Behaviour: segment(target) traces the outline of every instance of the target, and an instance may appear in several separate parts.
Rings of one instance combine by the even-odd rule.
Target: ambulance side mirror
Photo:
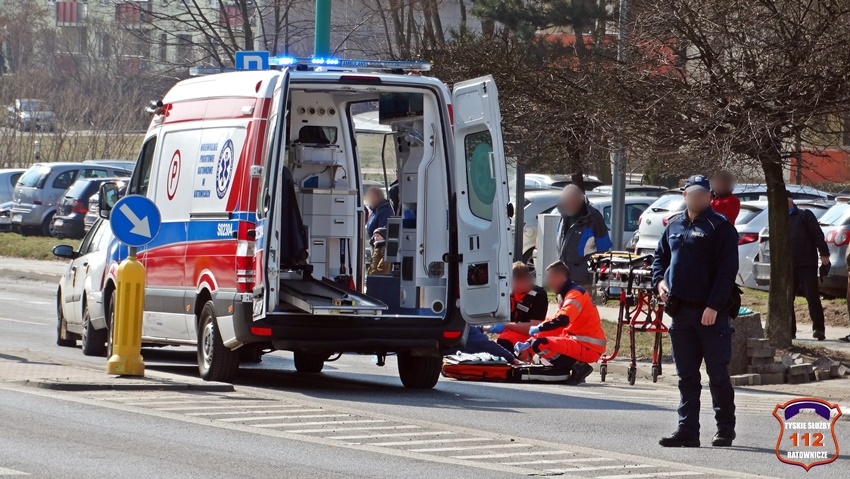
[[[119,198],[119,189],[117,184],[108,182],[101,185],[99,190],[98,209],[99,216],[102,218],[108,219],[111,211],[113,207]]]

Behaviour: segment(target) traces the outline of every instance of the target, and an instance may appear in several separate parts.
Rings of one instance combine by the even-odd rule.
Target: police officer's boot
[[[659,442],[659,445],[666,447],[700,447],[700,442],[699,437],[690,436],[679,431],[675,431],[671,436],[662,438]]]
[[[733,441],[736,437],[735,429],[729,428],[719,428],[712,441],[712,446],[721,447],[727,447],[731,446]]]

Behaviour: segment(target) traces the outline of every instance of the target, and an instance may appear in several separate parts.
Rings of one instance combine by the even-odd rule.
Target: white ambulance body
[[[197,77],[178,83],[162,100],[148,131],[127,193],[145,195],[158,204],[164,222],[157,238],[138,253],[148,273],[142,341],[148,345],[197,345],[200,376],[210,380],[230,380],[241,362],[272,350],[293,350],[296,368],[302,372],[319,372],[325,360],[336,353],[397,354],[400,377],[407,387],[433,387],[439,376],[442,352],[462,346],[468,324],[503,322],[509,314],[511,252],[509,233],[510,212],[497,92],[490,76],[456,84],[452,93],[441,81],[416,74],[351,71],[321,72],[302,67],[297,71],[242,71]],[[369,240],[364,227],[368,213],[362,202],[364,192],[354,112],[375,110],[394,153],[385,181],[398,179],[400,204],[389,219],[385,261],[393,264],[390,273],[367,275]],[[104,296],[109,303],[120,253],[115,256]]]

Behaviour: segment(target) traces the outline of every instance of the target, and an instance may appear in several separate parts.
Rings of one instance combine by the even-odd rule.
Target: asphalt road
[[[0,388],[0,476],[17,470],[38,477],[158,477],[167,472],[172,477],[445,477],[507,477],[520,474],[526,463],[552,463],[547,474],[564,474],[557,467],[571,461],[570,477],[599,477],[625,479],[648,477],[742,477],[746,474],[797,479],[804,470],[780,463],[773,454],[779,426],[772,414],[775,405],[791,397],[764,391],[738,390],[738,439],[733,448],[665,449],[657,446],[657,439],[675,429],[677,393],[671,381],[654,385],[645,379],[630,387],[614,374],[603,385],[596,374],[583,386],[473,383],[442,379],[432,391],[409,391],[401,387],[392,357],[383,369],[372,364],[369,357],[348,356],[327,365],[323,374],[308,376],[295,374],[289,353],[265,355],[262,363],[243,367],[235,396],[153,398],[125,393],[106,396],[35,392]],[[0,279],[0,352],[26,348],[49,356],[53,359],[102,366],[104,359],[84,357],[79,349],[55,347],[55,285]],[[295,416],[251,415],[251,406],[239,410],[248,398],[268,400],[270,410],[322,411],[301,417],[349,417],[350,428],[367,433],[330,433],[323,419],[312,419],[297,431],[273,418]],[[147,369],[189,376],[196,375],[195,352],[187,347],[143,350]],[[807,478],[850,478],[850,461],[846,454],[833,464],[812,469]],[[703,445],[708,444],[714,431],[706,387],[703,403]],[[850,422],[840,420],[837,431],[840,443],[850,448]],[[447,439],[451,447],[426,447]],[[516,457],[534,459],[545,453],[547,459],[518,461]],[[403,443],[412,439],[423,445],[418,448]],[[208,412],[193,413],[196,402]],[[332,438],[348,438],[342,448]],[[482,464],[482,468],[470,467],[469,460]],[[558,454],[570,459],[550,459]]]

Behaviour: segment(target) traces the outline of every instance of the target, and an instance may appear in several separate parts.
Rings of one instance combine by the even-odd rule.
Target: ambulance
[[[276,350],[293,351],[295,370],[304,373],[320,373],[325,362],[345,353],[372,355],[380,366],[388,355],[396,355],[400,379],[407,388],[431,388],[438,382],[443,354],[463,346],[468,326],[508,320],[511,256],[509,201],[497,89],[491,76],[458,83],[451,90],[441,81],[424,75],[429,63],[328,60],[322,61],[276,58],[270,68],[205,74],[178,83],[149,110],[153,116],[126,193],[151,198],[161,211],[162,227],[152,242],[137,253],[147,271],[142,344],[196,346],[200,376],[206,380],[229,381],[236,376],[240,362],[260,360],[262,354]],[[366,115],[384,136],[380,188],[398,190],[398,199],[386,226],[385,260],[389,271],[367,275],[370,238],[366,231],[364,136],[357,120]],[[114,247],[103,296],[108,325],[114,320],[115,271],[127,249]],[[101,216],[108,216],[113,185],[103,186]]]

